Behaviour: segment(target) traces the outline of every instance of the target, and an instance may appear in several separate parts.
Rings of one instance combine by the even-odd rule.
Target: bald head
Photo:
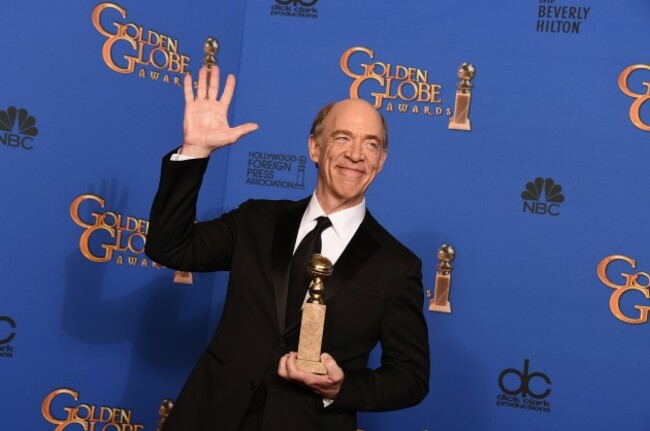
[[[388,147],[388,139],[387,126],[384,118],[371,104],[364,100],[360,99],[345,99],[338,102],[331,102],[322,107],[315,117],[310,130],[310,135],[315,138],[320,138],[323,132],[326,119],[332,110],[341,109],[366,110],[371,110],[380,120],[383,131],[383,136],[380,137],[384,150],[387,151]]]

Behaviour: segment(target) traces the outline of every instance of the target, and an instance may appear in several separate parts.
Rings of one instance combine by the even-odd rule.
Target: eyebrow
[[[333,131],[330,135],[330,137],[334,136],[338,134],[343,134],[352,137],[353,135],[354,134],[350,131],[345,129],[338,129]],[[366,140],[375,140],[380,143],[382,142],[381,138],[376,135],[372,134],[367,134],[369,135],[363,135],[363,139]]]

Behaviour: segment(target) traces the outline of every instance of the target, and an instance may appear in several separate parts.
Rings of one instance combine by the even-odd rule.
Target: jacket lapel
[[[373,226],[377,223],[367,210],[364,219],[351,240],[334,266],[332,275],[328,279],[324,281],[324,292],[323,299],[326,305],[329,299],[338,293],[345,285],[368,261],[376,251],[380,248],[380,244],[373,233]],[[289,332],[299,325],[298,321],[289,327],[285,328],[284,333]],[[286,311],[286,292],[287,288],[285,286],[285,292],[284,305]],[[287,273],[287,286],[288,284],[288,271]],[[284,314],[281,321],[284,322]]]
[[[275,226],[272,253],[272,276],[276,310],[280,332],[283,332],[285,324],[289,277],[290,271],[290,264],[296,239],[302,216],[310,199],[306,199],[298,202],[296,206],[279,216]]]
[[[324,298],[325,303],[340,291],[357,273],[360,269],[364,267],[373,254],[379,249],[380,245],[372,232],[373,223],[377,223],[367,210],[364,220],[338,260],[334,266],[334,270],[332,276],[325,281]]]

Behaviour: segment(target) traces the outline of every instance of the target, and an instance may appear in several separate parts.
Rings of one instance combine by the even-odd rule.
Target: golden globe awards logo
[[[124,74],[136,73],[139,77],[182,86],[181,77],[188,72],[190,57],[179,53],[178,49],[179,41],[170,36],[145,28],[139,24],[114,19],[110,26],[106,23],[111,21],[103,15],[121,16],[122,20],[127,20],[127,10],[116,4],[107,2],[96,6],[92,13],[92,22],[96,30],[106,38],[102,50],[102,56],[107,66],[113,71]]]
[[[70,206],[70,215],[73,221],[84,230],[79,239],[79,247],[83,256],[92,262],[103,263],[112,261],[117,264],[125,264],[130,266],[149,267],[159,269],[163,267],[143,257],[149,221],[111,211],[90,211],[88,215],[82,215],[81,207],[85,204],[100,208],[105,208],[105,201],[102,197],[91,194],[83,194],[73,200]]]
[[[646,81],[642,82],[643,88],[644,86],[646,90],[638,93],[630,89],[629,84],[629,77],[635,72],[640,70],[645,71],[650,71],[650,65],[642,64],[635,64],[624,69],[620,74],[618,80],[618,85],[621,91],[626,95],[634,99],[629,110],[629,116],[633,125],[644,131],[650,131],[650,125],[643,121],[641,117],[641,111],[643,106],[648,99],[650,99],[650,82]]]
[[[67,388],[61,388],[53,391],[46,396],[41,405],[41,412],[44,419],[51,424],[55,425],[54,431],[74,430],[97,431],[142,431],[145,425],[133,423],[132,412],[126,409],[106,406],[101,406],[75,402],[79,400],[79,393]],[[55,410],[52,405],[64,402],[68,398],[72,398],[73,403],[67,401],[68,406]]]
[[[369,99],[376,109],[382,109],[387,112],[396,112],[418,114],[433,117],[444,115],[452,116],[452,108],[442,106],[443,100],[440,95],[442,89],[442,85],[430,82],[429,73],[426,69],[392,64],[379,61],[372,61],[375,56],[374,50],[364,47],[352,47],[344,52],[340,58],[340,69],[349,77],[354,80],[350,88],[350,97],[355,98]]]
[[[613,255],[605,258],[598,264],[597,271],[598,277],[602,283],[614,290],[610,298],[609,305],[610,310],[617,319],[623,322],[631,324],[643,324],[648,322],[648,317],[650,310],[650,275],[646,272],[621,272],[622,279],[616,280],[612,280],[608,274],[608,268],[614,261],[618,264],[622,264],[623,268],[636,269],[636,260],[622,255]]]

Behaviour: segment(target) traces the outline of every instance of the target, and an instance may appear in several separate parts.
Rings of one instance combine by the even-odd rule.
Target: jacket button
[[[281,337],[278,342],[279,342],[280,347],[285,348],[287,343],[286,342],[285,338]]]
[[[248,383],[248,387],[251,391],[254,390],[255,390],[257,385],[256,385],[255,381],[251,381]]]

